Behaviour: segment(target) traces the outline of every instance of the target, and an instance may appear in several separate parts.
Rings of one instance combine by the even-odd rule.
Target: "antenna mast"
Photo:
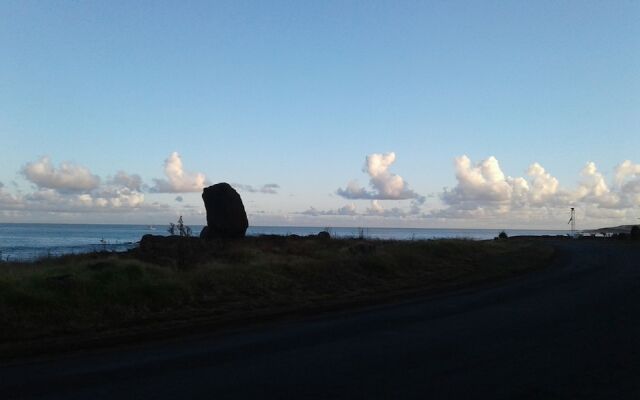
[[[571,234],[572,238],[575,234],[576,226],[575,208],[573,207],[571,207],[570,212],[570,219],[568,223],[571,225]]]

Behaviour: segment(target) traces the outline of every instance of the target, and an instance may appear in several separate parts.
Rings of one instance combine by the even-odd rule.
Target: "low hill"
[[[606,227],[597,229],[589,230],[584,230],[583,233],[588,234],[618,234],[620,233],[629,234],[631,230],[634,225],[621,225],[614,227]]]

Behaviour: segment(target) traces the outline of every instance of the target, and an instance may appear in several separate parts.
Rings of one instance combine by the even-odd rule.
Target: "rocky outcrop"
[[[218,184],[205,188],[202,195],[206,210],[207,216],[207,225],[201,232],[200,237],[206,239],[220,238],[224,239],[241,238],[245,236],[248,225],[248,221],[242,199],[235,189],[226,183],[218,183]]]

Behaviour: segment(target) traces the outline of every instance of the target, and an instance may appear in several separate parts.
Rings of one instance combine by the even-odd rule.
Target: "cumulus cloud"
[[[165,208],[144,204],[145,197],[142,191],[142,180],[139,175],[119,171],[115,176],[103,182],[99,177],[91,173],[88,168],[65,162],[56,167],[48,157],[43,157],[36,161],[25,164],[20,171],[25,178],[37,187],[35,191],[25,194],[11,194],[0,189],[0,211],[22,210],[26,212],[69,213],[100,213],[146,211],[154,211]]]
[[[432,215],[444,217],[481,218],[493,215],[498,215],[510,213],[515,209],[544,206],[555,197],[559,189],[559,182],[538,163],[534,163],[529,166],[527,173],[529,180],[523,177],[513,177],[505,175],[501,168],[498,160],[492,156],[475,164],[464,154],[454,159],[455,175],[457,183],[453,189],[444,189],[441,198],[448,207],[444,209],[433,211]]]
[[[617,185],[622,185],[630,178],[635,180],[640,179],[640,164],[635,164],[629,160],[625,160],[615,168],[615,181]]]
[[[358,185],[357,181],[353,181],[349,182],[346,188],[338,188],[337,194],[348,199],[393,200],[411,199],[423,197],[409,189],[407,182],[399,175],[389,172],[389,167],[396,161],[396,156],[394,152],[384,154],[376,153],[367,156],[363,171],[367,173],[370,177],[370,190]]]
[[[280,187],[277,183],[271,183],[265,184],[260,187],[254,187],[251,185],[241,184],[237,183],[233,183],[232,186],[238,190],[253,193],[273,194],[277,194]]]
[[[632,207],[640,205],[640,164],[635,164],[629,160],[625,160],[615,168],[615,185],[620,194],[622,204],[627,207]]]
[[[476,166],[472,165],[470,159],[465,155],[455,158],[456,178],[458,182],[457,186],[451,191],[445,189],[442,197],[445,203],[452,205],[468,202],[508,201],[510,197],[512,189],[506,181],[498,162],[495,157],[490,157],[480,163]]]
[[[598,170],[594,162],[590,162],[585,165],[581,172],[582,179],[576,191],[575,196],[576,201],[578,201],[593,204],[603,208],[617,208],[620,202],[620,196],[616,193],[611,191],[603,175]]]
[[[54,166],[49,157],[43,156],[39,160],[25,164],[21,171],[25,178],[36,185],[39,188],[45,188],[68,192],[80,192],[93,190],[99,186],[100,182],[100,178],[92,173],[85,167],[68,162],[61,163],[58,168]]]
[[[445,204],[461,209],[468,210],[485,207],[506,210],[506,206],[514,204],[519,206],[530,205],[542,205],[556,194],[559,188],[559,182],[538,163],[533,163],[528,169],[527,174],[531,180],[520,177],[511,177],[504,174],[497,159],[492,156],[474,165],[467,156],[456,157],[454,162],[456,174],[457,185],[452,189],[444,189],[441,197]]]
[[[528,192],[530,202],[534,205],[543,205],[553,198],[558,193],[559,187],[559,183],[558,179],[554,177],[543,168],[539,163],[535,162],[527,169],[527,175],[531,178],[530,185],[525,181],[523,182],[522,187],[527,187],[526,192]]]
[[[143,204],[144,200],[144,195],[138,192],[134,192],[124,188],[118,189],[114,188],[104,189],[92,193],[70,194],[65,194],[53,189],[44,188],[24,196],[22,199],[28,209],[32,210],[62,212],[102,212],[129,211],[140,208]]]
[[[110,178],[109,183],[122,186],[132,190],[138,191],[142,191],[142,179],[139,175],[135,174],[128,174],[123,171],[118,171],[116,175],[111,179]]]
[[[615,168],[614,186],[609,185],[604,175],[599,171],[594,162],[587,163],[582,170],[578,184],[574,189],[561,188],[559,181],[538,163],[531,164],[527,170],[527,177],[511,177],[504,174],[496,157],[490,157],[474,165],[466,155],[455,159],[455,165],[457,185],[452,189],[444,189],[441,198],[446,207],[442,209],[432,211],[431,215],[438,217],[455,217],[479,219],[499,216],[528,219],[546,217],[565,212],[567,207],[574,206],[583,209],[584,216],[592,218],[612,218],[627,215],[632,207],[640,206],[640,168],[630,161],[625,161]]]
[[[201,191],[208,183],[204,174],[188,172],[184,170],[182,161],[180,156],[177,152],[173,152],[165,161],[164,166],[164,172],[167,179],[154,179],[155,184],[151,189],[152,192],[165,193],[174,193],[197,192]]]

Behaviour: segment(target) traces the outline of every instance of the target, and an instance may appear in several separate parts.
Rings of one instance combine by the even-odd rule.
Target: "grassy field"
[[[231,242],[204,242],[194,238],[170,238],[143,242],[140,248],[127,253],[98,253],[41,260],[32,264],[0,263],[0,342],[6,344],[16,341],[91,332],[95,333],[151,326],[157,322],[203,317],[215,320],[251,318],[276,312],[311,309],[326,305],[336,305],[379,300],[389,295],[417,290],[426,292],[464,286],[477,282],[505,278],[548,265],[554,253],[552,248],[540,241],[522,240],[474,241],[468,240],[402,241],[344,240],[311,238],[260,237]]]

